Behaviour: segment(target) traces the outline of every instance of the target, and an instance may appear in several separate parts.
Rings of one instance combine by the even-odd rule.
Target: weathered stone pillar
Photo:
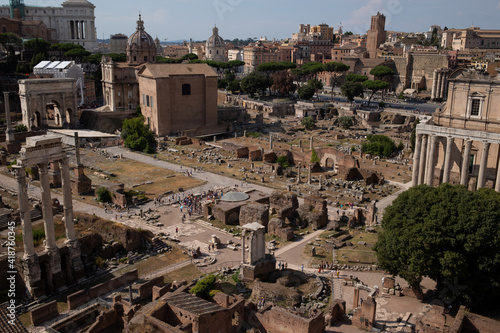
[[[245,129],[244,132],[243,136],[246,138],[247,136],[247,132]]]
[[[441,98],[442,90],[443,73],[441,72],[439,72],[438,75],[438,83],[437,92],[436,94],[437,98]]]
[[[430,137],[430,141],[429,154],[428,163],[426,175],[427,175],[427,182],[426,180],[427,185],[432,186],[433,186],[434,172],[435,171],[434,167],[435,161],[435,153],[437,142],[437,138],[434,134]]]
[[[452,147],[454,142],[454,138],[450,136],[447,137],[446,146],[445,159],[444,168],[443,183],[449,183],[450,175],[451,163],[451,159]]]
[[[495,190],[496,192],[500,192],[500,165],[498,165],[497,169],[497,173],[495,186]]]
[[[419,174],[419,167],[421,155],[422,135],[423,134],[417,134],[416,139],[414,151],[414,157],[412,175],[412,186],[415,186],[419,185],[419,178],[418,180]]]
[[[447,99],[448,93],[448,81],[449,73],[447,72],[444,73],[442,97],[443,99]]]
[[[314,149],[313,148],[313,146],[314,140],[313,142],[313,137],[311,137],[310,140],[310,150]]]
[[[271,133],[270,135],[270,148],[272,151],[273,147],[273,137]]]
[[[299,161],[298,167],[297,182],[297,184],[300,184],[301,176],[301,164]]]
[[[311,165],[309,165],[308,170],[308,184],[311,185],[311,176],[312,170],[310,169],[312,169]]]
[[[68,157],[61,160],[62,172],[63,197],[64,213],[66,233],[66,241],[71,242],[76,240],[73,215],[72,196],[69,169],[69,164]]]
[[[18,185],[18,190],[19,212],[22,225],[23,242],[24,250],[24,258],[31,256],[35,254],[34,248],[32,228],[27,189],[26,176],[25,170],[23,166],[13,166],[14,171],[15,169],[16,178]]]
[[[490,146],[490,143],[488,142],[483,141],[483,148],[481,158],[480,170],[479,171],[477,189],[482,188],[485,186],[486,176],[486,171],[487,167],[489,150]]]
[[[426,170],[425,169],[426,165],[427,149],[427,145],[429,137],[429,135],[425,134],[424,133],[422,140],[422,144],[420,156],[419,174],[418,179],[418,184],[423,184],[424,182]]]
[[[431,100],[432,100],[436,99],[437,81],[438,74],[436,69],[433,74],[433,82],[431,94]]]
[[[242,232],[242,264],[244,265],[246,263],[245,260],[245,253],[246,251],[245,246],[246,232],[244,229]]]
[[[465,143],[465,149],[463,155],[462,167],[461,172],[461,180],[460,184],[468,187],[469,167],[470,153],[472,144],[472,140],[467,140]]]
[[[299,139],[299,148],[302,148],[302,139]]]
[[[15,140],[14,131],[12,128],[10,113],[10,109],[9,92],[5,91],[4,94],[5,117],[6,125],[6,142],[9,143],[13,143]]]
[[[55,237],[55,232],[54,227],[52,206],[50,188],[49,182],[47,162],[42,162],[44,163],[39,164],[42,201],[42,208],[44,221],[44,225],[46,238],[46,246],[45,246],[48,251],[52,249],[56,248]]]
[[[81,165],[80,156],[80,142],[78,134],[78,132],[74,132],[75,144],[75,151],[76,161],[76,165],[79,166]]]

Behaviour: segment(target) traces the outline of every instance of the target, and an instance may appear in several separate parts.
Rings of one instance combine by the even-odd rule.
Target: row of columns
[[[15,167],[18,185],[19,199],[19,208],[22,225],[23,235],[23,243],[25,251],[25,257],[30,257],[35,255],[29,204],[28,203],[28,197],[26,177],[24,166]],[[42,208],[46,240],[45,247],[47,251],[53,251],[57,249],[56,243],[53,217],[52,204],[48,172],[48,161],[38,165],[40,177],[42,200]],[[62,167],[63,200],[66,238],[66,243],[73,245],[76,241],[76,237],[74,225],[72,199],[69,169],[69,161],[67,156],[59,161]]]
[[[85,30],[86,26],[86,21],[81,21],[71,20],[69,21],[70,25],[70,29],[71,39],[82,39],[82,40],[86,39],[86,32]]]
[[[435,70],[433,76],[433,84],[431,92],[431,98],[432,100],[437,99],[443,99],[447,97],[447,86],[448,78],[449,74],[447,70]]]
[[[424,183],[433,187],[434,179],[435,163],[436,151],[440,136],[427,134],[417,134],[415,146],[414,159],[412,175],[412,185],[416,186]],[[469,177],[469,167],[472,144],[472,139],[465,140],[462,157],[462,163],[460,171],[460,184],[468,187]],[[478,172],[477,188],[484,188],[486,181],[486,173],[488,162],[489,151],[491,143],[483,140],[479,174]],[[452,151],[455,138],[451,136],[446,136],[446,145],[443,176],[443,183],[449,183],[450,179]],[[497,170],[497,175],[495,185],[495,191],[500,192],[500,166]]]

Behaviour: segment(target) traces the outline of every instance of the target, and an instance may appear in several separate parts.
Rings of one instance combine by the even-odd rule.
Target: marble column
[[[424,134],[422,140],[422,144],[420,156],[419,174],[418,179],[418,183],[419,185],[424,183],[425,176],[426,170],[425,170],[426,165],[427,151],[427,147],[429,136],[428,134]]]
[[[441,94],[442,84],[443,77],[441,72],[439,72],[438,75],[438,84],[437,89],[436,98],[441,98]]]
[[[297,182],[297,184],[300,184],[301,176],[301,164],[299,161],[298,167]]]
[[[416,186],[419,185],[418,176],[419,178],[419,167],[421,155],[422,135],[423,134],[416,134],[416,139],[414,153],[414,157],[412,175],[412,186]]]
[[[244,266],[245,262],[245,250],[246,252],[245,246],[246,232],[244,229],[242,232],[242,263]]]
[[[312,169],[311,165],[309,165],[308,170],[308,184],[311,185],[311,174],[312,170],[310,169]]]
[[[437,84],[437,80],[438,74],[436,69],[433,74],[433,82],[431,94],[431,100],[437,99],[436,98]]]
[[[270,148],[272,151],[273,147],[273,139],[272,134],[268,135],[270,136]]]
[[[15,170],[16,178],[18,185],[18,190],[19,212],[22,225],[22,229],[24,252],[24,258],[31,256],[35,254],[33,239],[32,227],[30,211],[28,200],[27,186],[26,179],[26,175],[24,167],[20,166],[14,166],[13,169]]]
[[[472,141],[468,139],[465,143],[465,149],[463,155],[462,165],[461,172],[461,180],[460,184],[466,186],[468,186],[469,174],[469,164]]]
[[[479,173],[478,177],[478,181],[477,188],[483,188],[485,185],[486,178],[486,174],[490,144],[489,142],[483,142],[483,148],[481,156],[481,161]]]
[[[433,135],[430,138],[429,155],[427,168],[426,177],[426,184],[429,186],[433,186],[434,174],[435,168],[435,154],[437,143],[437,136]]]
[[[72,193],[71,188],[69,166],[69,161],[68,157],[61,160],[62,172],[62,182],[64,213],[66,233],[66,242],[72,242],[76,240],[76,236],[75,231],[73,214],[72,197]]]
[[[311,137],[310,140],[310,150],[314,149],[313,148],[313,137]]]
[[[497,173],[495,186],[495,190],[496,192],[500,192],[500,161],[499,164],[497,167]]]
[[[451,163],[451,159],[452,147],[454,142],[454,138],[448,135],[446,143],[445,161],[444,168],[443,183],[449,183],[450,175]]]
[[[40,176],[41,187],[42,203],[42,207],[46,239],[46,243],[45,248],[49,251],[56,248],[55,235],[52,206],[50,189],[47,162],[42,162],[44,163],[39,164]]]
[[[75,149],[76,163],[77,167],[81,165],[80,156],[80,143],[79,139],[78,132],[74,132],[75,144]]]

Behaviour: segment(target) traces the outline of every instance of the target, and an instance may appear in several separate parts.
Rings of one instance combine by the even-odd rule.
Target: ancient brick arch
[[[338,166],[341,162],[339,158],[336,154],[327,153],[322,156],[320,163],[322,167],[326,170],[330,171],[338,171]]]
[[[55,104],[55,111],[54,118],[56,126],[65,127],[73,127],[76,123],[77,119],[76,115],[77,105],[77,93],[76,80],[72,78],[54,78],[50,79],[41,79],[19,80],[20,97],[23,119],[23,124],[27,126],[29,130],[35,127],[46,129],[48,126],[47,104]]]

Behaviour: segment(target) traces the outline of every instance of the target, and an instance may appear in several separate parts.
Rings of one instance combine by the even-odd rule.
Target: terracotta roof
[[[217,77],[217,75],[212,68],[208,65],[204,63],[184,64],[167,64],[146,64],[143,69],[140,70],[139,75],[141,76],[158,78],[165,77],[175,76],[180,75],[203,75],[207,77]]]
[[[166,300],[168,303],[181,309],[192,313],[196,315],[200,315],[213,312],[222,310],[223,308],[217,304],[209,302],[205,300],[190,294],[184,293],[180,293],[167,298]]]
[[[7,303],[3,303],[5,304],[0,304],[0,328],[2,328],[1,332],[10,333],[27,333],[28,331],[23,325],[17,316],[16,317],[13,324],[8,321],[12,320],[7,316],[8,314],[7,308]]]

